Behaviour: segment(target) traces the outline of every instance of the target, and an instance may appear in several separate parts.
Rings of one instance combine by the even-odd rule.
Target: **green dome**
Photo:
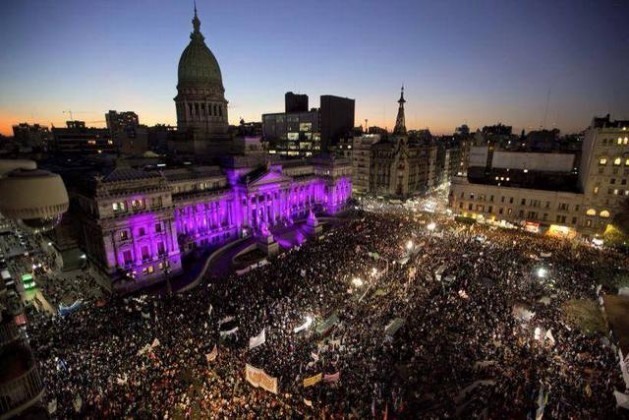
[[[201,88],[218,86],[223,90],[221,71],[217,61],[214,55],[204,42],[204,38],[199,30],[200,26],[200,22],[195,13],[193,24],[194,30],[190,36],[191,40],[189,44],[182,53],[178,67],[178,87],[197,87]]]

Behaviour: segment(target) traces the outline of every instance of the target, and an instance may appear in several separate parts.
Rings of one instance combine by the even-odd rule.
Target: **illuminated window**
[[[588,209],[586,213],[589,216],[595,216],[596,214],[596,210],[594,209]]]
[[[614,189],[613,193],[614,195],[618,195],[619,194],[619,190],[618,189]]]
[[[126,230],[124,230],[120,232],[120,238],[121,240],[125,240],[129,239],[129,232]]]
[[[625,165],[628,166],[629,166],[629,159],[628,157],[625,161]]]
[[[599,165],[606,165],[607,163],[607,158],[601,158],[599,161]]]
[[[96,140],[88,140],[88,144],[91,145],[96,145]]]
[[[619,157],[617,157],[614,161],[614,166],[619,166],[621,165],[622,159]]]
[[[112,140],[108,140],[108,145],[113,145],[113,141]]]
[[[623,141],[623,145],[625,145],[629,144],[629,137],[625,137]]]
[[[620,136],[617,140],[617,144],[620,145],[621,145],[623,140]]]
[[[605,210],[601,211],[599,215],[601,216],[599,217],[609,218],[610,216],[610,215],[609,211]]]
[[[599,186],[595,186],[593,192],[594,194],[598,194],[599,190]]]
[[[154,272],[154,269],[152,265],[151,265],[147,267],[148,273],[150,274]]]

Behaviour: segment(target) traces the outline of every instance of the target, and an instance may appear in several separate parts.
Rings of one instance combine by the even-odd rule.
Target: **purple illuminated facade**
[[[321,214],[334,214],[344,209],[351,197],[351,164],[341,160],[322,159],[309,162],[292,162],[283,167],[279,163],[257,168],[223,169],[216,167],[198,167],[152,172],[129,169],[117,169],[104,178],[95,179],[90,188],[77,197],[81,208],[83,243],[90,260],[113,280],[121,280],[119,284],[128,289],[143,287],[165,279],[167,270],[172,276],[181,272],[181,256],[195,248],[217,246],[240,238],[246,233],[257,234],[263,226],[289,225],[300,219],[305,219],[311,211]]]

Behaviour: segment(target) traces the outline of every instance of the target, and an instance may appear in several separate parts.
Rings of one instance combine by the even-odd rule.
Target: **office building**
[[[61,155],[90,155],[107,153],[116,154],[118,149],[111,137],[109,129],[103,128],[90,128],[85,126],[85,122],[81,121],[66,121],[66,128],[52,128],[53,141],[51,150],[56,154]]]
[[[292,92],[287,92],[285,95],[285,113],[302,113],[308,111],[308,96],[304,94],[296,94]]]

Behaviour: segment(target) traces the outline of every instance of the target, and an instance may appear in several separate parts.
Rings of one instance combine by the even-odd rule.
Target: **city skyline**
[[[554,4],[503,5],[486,2],[478,6],[401,3],[394,4],[349,2],[340,7],[330,2],[296,6],[279,2],[266,3],[244,2],[234,5],[198,1],[199,16],[208,47],[215,53],[223,74],[231,125],[239,120],[260,121],[261,113],[282,112],[285,91],[308,93],[312,107],[318,105],[320,95],[329,94],[356,99],[356,123],[393,128],[400,85],[405,84],[407,126],[411,129],[429,128],[435,134],[448,134],[465,122],[473,129],[500,122],[520,129],[559,128],[565,133],[583,130],[594,116],[609,113],[620,119],[629,116],[629,92],[617,88],[629,85],[629,55],[621,53],[629,42],[629,31],[622,23],[622,6],[612,1],[605,5],[561,2]],[[178,57],[191,32],[192,4],[161,2],[159,8],[152,2],[94,4],[84,10],[76,0],[65,3],[62,9],[42,1],[8,4],[1,31],[6,42],[0,58],[3,77],[0,81],[0,134],[11,135],[11,126],[22,122],[63,125],[72,109],[74,119],[85,120],[90,126],[104,126],[104,114],[110,109],[136,111],[144,124],[176,124],[175,102]]]

